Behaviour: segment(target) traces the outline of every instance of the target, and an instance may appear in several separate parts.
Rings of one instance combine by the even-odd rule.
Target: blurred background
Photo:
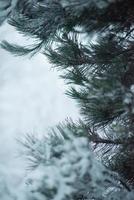
[[[10,184],[14,187],[21,181],[22,176],[25,172],[25,165],[24,159],[19,153],[21,147],[17,140],[19,140],[26,134],[34,134],[38,135],[47,134],[48,128],[54,126],[68,117],[75,119],[79,118],[78,117],[78,113],[76,105],[74,101],[68,98],[65,94],[65,86],[64,82],[60,79],[57,71],[51,68],[51,66],[43,55],[39,54],[30,59],[27,57],[15,57],[9,53],[1,49],[0,50],[0,173],[4,175],[4,179]],[[0,40],[6,39],[7,41],[14,42],[18,44],[26,44],[30,41],[18,34],[12,27],[5,23],[4,25],[0,27]]]

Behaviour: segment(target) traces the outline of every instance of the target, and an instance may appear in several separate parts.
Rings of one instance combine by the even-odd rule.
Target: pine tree
[[[12,13],[13,12],[18,0],[0,0],[0,26]]]
[[[134,132],[134,70],[133,66],[134,56],[134,16],[133,12],[134,8],[134,0],[67,0],[39,0],[29,1],[23,0],[23,4],[18,2],[13,13],[8,22],[20,32],[28,37],[32,37],[35,41],[32,45],[23,47],[16,44],[10,44],[6,41],[2,42],[1,46],[15,55],[33,55],[39,52],[45,54],[53,65],[55,67],[62,72],[61,76],[69,86],[69,90],[65,93],[77,101],[80,109],[81,119],[78,123],[69,122],[61,128],[57,129],[61,137],[54,132],[50,138],[49,153],[46,148],[46,138],[42,145],[38,145],[41,141],[28,138],[28,144],[24,145],[28,148],[28,156],[34,165],[34,169],[41,170],[38,166],[43,165],[44,174],[41,173],[41,179],[37,180],[40,186],[33,190],[33,194],[38,193],[35,199],[53,199],[60,200],[56,196],[59,189],[56,184],[61,184],[60,180],[55,179],[56,173],[51,176],[51,172],[54,170],[70,181],[74,181],[66,184],[70,187],[61,198],[61,200],[72,199],[94,199],[99,200],[103,199],[116,200],[122,199],[133,200],[134,174]],[[87,164],[83,161],[85,154],[92,157],[87,163],[92,163],[93,169],[89,167],[82,173],[80,168],[75,167],[82,160],[84,169]],[[42,162],[42,157],[45,156],[45,151],[47,151],[48,155],[52,153],[52,157]],[[64,164],[66,170],[69,164],[69,174],[64,174]],[[83,136],[90,145],[83,144]],[[74,158],[72,166],[68,154]],[[37,148],[33,150],[33,141]],[[29,185],[37,181],[32,179]],[[71,172],[75,176],[71,180]],[[43,183],[42,177],[47,181]],[[94,173],[98,174],[94,179]],[[80,156],[77,161],[76,156]],[[78,146],[79,150],[75,152]],[[69,136],[71,132],[71,140]],[[84,152],[81,156],[80,152]],[[102,188],[98,188],[101,184]],[[40,146],[43,146],[43,151]],[[77,169],[79,175],[77,176]]]

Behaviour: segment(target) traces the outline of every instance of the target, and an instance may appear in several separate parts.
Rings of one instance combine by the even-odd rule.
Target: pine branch
[[[0,45],[2,48],[16,56],[23,56],[28,55],[32,56],[36,54],[42,47],[42,42],[39,43],[34,45],[30,45],[28,48],[28,46],[24,47],[19,45],[9,43],[6,41],[2,41],[2,43]]]

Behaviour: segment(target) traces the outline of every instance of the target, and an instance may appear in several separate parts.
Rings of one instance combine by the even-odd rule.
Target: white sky
[[[42,134],[46,134],[48,127],[55,125],[59,122],[64,121],[64,119],[68,117],[77,118],[78,114],[75,102],[64,95],[65,89],[63,81],[60,79],[58,79],[58,74],[56,71],[52,70],[50,65],[44,56],[40,54],[29,60],[27,57],[15,57],[4,50],[0,49],[0,55],[1,59],[0,66],[0,169],[6,171],[4,172],[8,174],[6,178],[13,178],[14,174],[20,173],[22,169],[22,164],[16,156],[18,150],[18,146],[16,142],[16,138],[18,138],[27,133]],[[12,42],[16,42],[21,45],[27,41],[22,38],[13,28],[6,24],[0,28],[0,40],[5,39]]]

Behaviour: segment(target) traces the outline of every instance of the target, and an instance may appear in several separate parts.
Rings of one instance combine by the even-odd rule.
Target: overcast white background
[[[16,138],[20,138],[23,134],[29,133],[40,134],[47,134],[47,128],[55,125],[59,122],[64,121],[64,119],[68,117],[77,118],[78,114],[75,102],[64,95],[65,89],[64,84],[62,80],[58,78],[58,73],[54,70],[51,69],[51,66],[43,55],[39,54],[31,59],[27,57],[15,57],[9,53],[1,49],[0,50],[0,169],[5,175],[5,179],[12,181],[16,181],[15,177],[19,174],[24,170],[22,158],[18,158],[17,155],[18,149],[19,147],[16,141]],[[21,45],[26,42],[13,28],[6,24],[4,24],[0,29],[0,40],[6,39],[12,42],[16,42]]]

